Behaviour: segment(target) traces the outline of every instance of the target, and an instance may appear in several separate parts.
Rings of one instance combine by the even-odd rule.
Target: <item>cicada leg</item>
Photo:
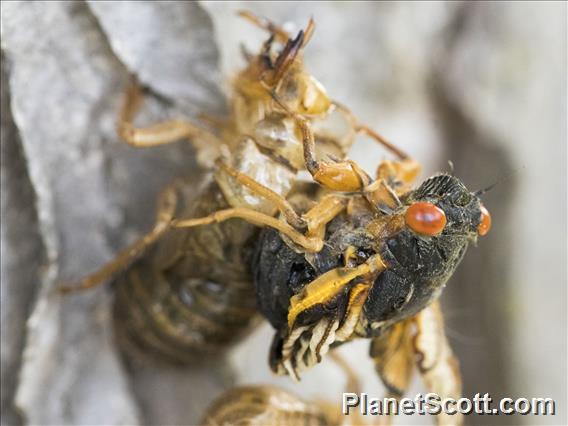
[[[274,204],[284,216],[287,222],[295,228],[299,230],[305,230],[307,227],[307,222],[297,213],[289,202],[283,197],[269,188],[261,184],[249,176],[231,167],[222,161],[218,161],[217,164],[220,170],[228,174],[238,182],[256,194],[264,198]]]
[[[198,226],[221,222],[233,218],[240,218],[258,226],[267,226],[275,229],[292,240],[296,244],[309,252],[317,252],[322,249],[326,225],[345,209],[349,198],[334,194],[326,195],[315,205],[303,215],[298,214],[290,203],[283,197],[245,174],[234,169],[220,160],[216,163],[220,170],[226,173],[253,192],[271,202],[284,215],[285,221],[249,208],[231,208],[217,211],[205,217],[173,220],[173,226],[181,228]]]
[[[192,123],[184,120],[170,120],[159,123],[143,128],[135,127],[133,123],[134,118],[140,107],[143,99],[143,94],[141,88],[133,77],[131,82],[125,93],[124,100],[120,111],[117,129],[119,136],[129,145],[139,148],[145,148],[158,146],[172,143],[185,139],[189,140],[195,147],[198,152],[205,152],[217,148],[221,145],[221,141],[215,134]]]
[[[267,226],[277,230],[308,252],[319,252],[323,247],[323,242],[325,226],[330,221],[345,208],[347,199],[333,195],[328,195],[305,214],[301,216],[294,217],[307,225],[307,234],[302,233],[286,222],[269,215],[247,208],[231,208],[215,212],[205,217],[192,219],[180,219],[172,221],[172,226],[180,228],[191,227],[219,223],[232,218],[239,218],[258,226]],[[256,182],[252,184],[250,177],[244,178],[242,173],[240,179],[250,184],[249,188],[256,188],[260,196],[264,193],[273,198],[278,207],[286,206],[290,208],[289,215],[296,215],[292,208],[275,194],[267,193],[269,189]]]
[[[420,164],[378,132],[366,125],[360,123],[353,113],[344,105],[334,100],[333,104],[337,110],[343,114],[357,133],[366,135],[384,147],[395,155],[398,159],[394,161],[389,160],[381,162],[377,170],[376,179],[378,180],[383,179],[387,182],[401,182],[405,184],[411,184],[417,177],[421,169]]]
[[[320,362],[332,343],[350,340],[356,325],[371,284],[376,276],[387,267],[379,255],[373,255],[365,263],[352,267],[341,267],[332,269],[320,275],[304,287],[301,292],[291,297],[286,326],[275,335],[276,344],[272,346],[270,360],[272,369],[279,374],[289,374],[292,378],[299,380],[298,372],[305,368]],[[359,280],[357,284],[353,285],[353,280]]]
[[[153,229],[148,233],[123,250],[112,260],[93,273],[83,278],[77,284],[64,285],[59,288],[60,292],[67,293],[86,290],[97,286],[103,284],[124,270],[148,248],[164,235],[170,228],[170,224],[175,214],[177,203],[177,181],[162,190],[158,198],[157,216]]]
[[[408,191],[411,185],[420,172],[421,168],[420,164],[415,160],[410,157],[403,151],[380,134],[368,126],[361,124],[351,111],[343,105],[337,102],[333,102],[336,109],[342,113],[347,119],[356,133],[366,135],[373,139],[395,155],[398,160],[386,160],[382,161],[377,169],[375,181],[366,186],[362,191],[367,200],[374,206],[380,210],[386,212],[392,211],[401,205],[398,196]]]
[[[278,97],[273,91],[270,91],[270,95],[281,108],[295,120],[302,134],[302,140],[305,164],[306,168],[316,182],[329,189],[334,191],[345,192],[353,192],[361,190],[370,183],[370,178],[356,163],[350,160],[336,162],[322,161],[316,159],[315,140],[314,135],[310,127],[310,122],[302,115],[290,110]]]

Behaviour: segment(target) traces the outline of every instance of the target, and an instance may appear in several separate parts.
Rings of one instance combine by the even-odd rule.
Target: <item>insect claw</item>
[[[291,360],[291,358],[290,358],[285,361],[284,361],[283,365],[288,374],[294,381],[299,382],[300,382],[300,378],[296,370],[292,365]]]

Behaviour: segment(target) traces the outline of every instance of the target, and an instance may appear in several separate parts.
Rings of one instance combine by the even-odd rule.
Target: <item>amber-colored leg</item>
[[[415,370],[414,353],[412,343],[413,333],[411,320],[406,320],[395,324],[372,340],[371,345],[370,354],[374,362],[376,370],[387,389],[389,396],[401,398],[404,395],[409,387],[412,376]]]
[[[206,217],[193,219],[183,219],[171,221],[173,227],[191,227],[217,223],[234,218],[239,218],[258,226],[267,226],[275,229],[292,240],[296,244],[303,248],[308,252],[319,252],[323,247],[323,239],[325,232],[325,225],[344,209],[346,204],[346,199],[332,195],[323,198],[323,199],[305,214],[300,217],[307,226],[308,231],[305,235],[287,223],[276,218],[247,208],[233,208],[217,211]],[[262,191],[269,190],[248,177],[247,177],[257,190]],[[276,194],[280,199],[274,198],[276,205],[283,205],[282,199]],[[292,206],[287,205],[293,211]]]
[[[173,220],[173,227],[191,227],[217,223],[233,218],[240,218],[259,226],[268,226],[276,229],[288,237],[295,243],[310,252],[319,252],[323,246],[326,225],[346,207],[348,199],[339,195],[333,194],[326,195],[313,207],[303,215],[299,215],[285,198],[246,175],[234,169],[221,161],[217,161],[217,165],[221,170],[258,195],[273,203],[284,215],[286,223],[274,217],[246,208],[233,208],[217,211],[208,216],[202,218]],[[306,231],[305,235],[299,231]]]
[[[294,118],[300,129],[302,134],[304,157],[306,168],[310,173],[315,181],[327,188],[335,191],[346,192],[353,192],[362,190],[370,181],[368,175],[354,162],[349,160],[337,162],[318,161],[316,158],[315,147],[315,139],[308,120],[300,114],[290,110],[277,96],[272,90],[270,93],[275,102],[293,118]]]
[[[85,277],[75,284],[61,286],[59,289],[62,293],[67,293],[85,290],[92,288],[104,283],[115,276],[126,268],[135,260],[150,246],[158,240],[166,231],[170,229],[170,223],[174,215],[177,203],[176,183],[166,187],[160,194],[158,200],[157,216],[155,224],[151,231],[120,252],[115,258],[95,272]]]
[[[387,213],[391,212],[401,205],[398,196],[408,191],[412,183],[419,174],[421,168],[418,162],[410,157],[405,153],[381,135],[369,127],[360,123],[350,110],[346,107],[338,102],[334,102],[334,106],[346,117],[356,132],[367,135],[398,157],[398,160],[386,160],[382,161],[377,169],[376,176],[376,180],[365,187],[362,192],[371,205],[380,211]]]
[[[388,182],[400,182],[407,185],[412,183],[416,178],[420,172],[421,168],[420,164],[372,129],[364,125],[360,125],[355,129],[360,133],[365,134],[381,144],[399,157],[399,161],[383,161],[378,167],[376,175],[376,179],[383,179]]]
[[[359,319],[370,285],[374,278],[384,270],[385,266],[379,255],[375,255],[369,259],[364,264],[353,267],[341,267],[328,271],[306,285],[299,294],[294,295],[291,299],[287,319],[287,330],[282,344],[279,364],[276,369],[280,373],[287,373],[292,377],[299,381],[298,371],[320,362],[322,357],[328,350],[332,343],[345,341],[351,338]],[[349,285],[349,296],[347,308],[341,319],[337,310],[328,304],[344,292]],[[329,306],[329,311],[325,310],[318,318],[312,317],[310,324],[298,323],[299,316],[304,313],[308,313],[317,306]],[[362,279],[363,281],[351,286],[354,279]]]
[[[190,139],[195,145],[197,149],[211,149],[211,145],[218,146],[221,144],[218,138],[212,133],[189,122],[181,120],[170,120],[147,127],[143,128],[138,128],[133,125],[133,120],[142,102],[143,96],[142,92],[138,84],[134,81],[132,81],[126,92],[123,104],[120,112],[118,126],[118,134],[125,142],[132,146],[141,148],[152,147],[172,143],[184,139]]]
[[[379,210],[387,213],[391,212],[401,205],[401,202],[394,189],[387,184],[384,178],[375,181],[364,189],[365,198],[374,206],[376,206]]]
[[[323,239],[325,235],[326,225],[342,211],[345,209],[345,208],[349,199],[337,194],[327,194],[320,201],[301,217],[307,224],[307,235],[311,237],[317,237]]]
[[[401,182],[405,184],[411,184],[419,173],[421,168],[418,162],[410,157],[403,151],[379,133],[367,126],[360,123],[351,111],[341,103],[334,101],[333,103],[337,110],[341,112],[348,120],[356,132],[368,136],[383,146],[388,150],[398,157],[398,161],[383,161],[377,171],[376,180],[384,179],[387,182]]]
[[[362,310],[366,301],[371,284],[367,282],[356,284],[350,292],[349,299],[342,326],[336,330],[336,341],[346,341],[351,338],[359,321]]]
[[[336,101],[333,101],[333,104],[337,110],[343,114],[351,124],[351,125],[356,132],[365,134],[367,135],[382,145],[394,154],[400,159],[410,158],[409,156],[384,137],[369,127],[360,123],[351,110],[344,105]]]
[[[234,169],[223,162],[217,162],[218,167],[253,192],[273,203],[285,217],[287,222],[295,228],[299,230],[305,230],[307,227],[307,223],[294,209],[286,199],[269,188],[261,184],[250,177]]]
[[[172,226],[180,228],[199,226],[222,222],[229,219],[238,218],[258,226],[267,226],[275,229],[309,252],[319,252],[323,247],[323,239],[314,237],[307,237],[288,224],[274,217],[246,208],[229,208],[231,209],[220,210],[202,218],[179,220],[173,220]]]

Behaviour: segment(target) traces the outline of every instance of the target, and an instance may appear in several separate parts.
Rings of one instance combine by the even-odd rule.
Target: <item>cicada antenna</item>
[[[488,192],[494,188],[499,183],[501,183],[498,181],[493,183],[487,187],[482,189],[475,192],[474,191],[474,195],[478,197]]]
[[[479,196],[478,197],[490,191],[496,187],[497,185],[502,183],[510,179],[521,170],[525,168],[525,166],[523,166],[519,168],[512,171],[505,175],[500,177],[494,182],[488,186],[475,192],[474,191],[474,195]]]

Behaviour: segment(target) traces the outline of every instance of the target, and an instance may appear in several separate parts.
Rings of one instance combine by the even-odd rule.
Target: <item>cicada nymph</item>
[[[276,329],[269,355],[272,371],[299,379],[300,372],[317,364],[330,349],[357,338],[371,339],[371,353],[378,372],[392,395],[401,396],[406,390],[414,367],[424,376],[428,388],[443,396],[459,397],[460,383],[457,365],[445,338],[438,297],[472,241],[489,230],[490,217],[476,193],[471,193],[457,177],[446,174],[435,175],[414,187],[420,168],[417,162],[367,126],[361,124],[347,108],[329,97],[322,85],[305,68],[302,54],[315,29],[313,20],[294,37],[270,22],[244,12],[244,17],[271,33],[257,55],[245,54],[247,65],[233,80],[230,115],[223,119],[208,120],[209,127],[182,120],[174,120],[139,129],[132,123],[142,95],[136,83],[128,90],[119,121],[119,134],[129,145],[147,147],[188,139],[198,148],[214,146],[219,154],[203,186],[181,179],[166,187],[159,198],[155,228],[98,271],[84,278],[75,288],[89,288],[114,277],[116,330],[122,346],[157,355],[162,359],[183,364],[222,353],[250,330],[260,313]],[[359,134],[371,137],[392,154],[393,158],[380,163],[373,178],[346,155]],[[302,181],[297,177],[302,169],[310,173],[312,181]]]

